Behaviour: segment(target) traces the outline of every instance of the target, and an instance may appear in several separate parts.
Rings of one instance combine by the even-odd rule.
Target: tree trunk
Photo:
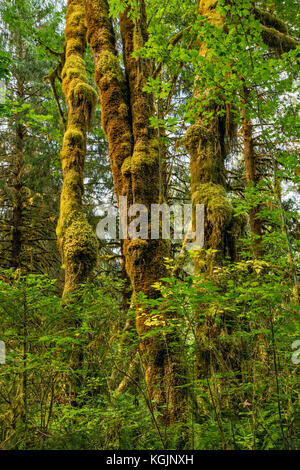
[[[251,119],[247,117],[247,109],[242,109],[242,121],[243,139],[244,151],[245,173],[247,186],[257,187],[258,179],[253,139],[253,129]],[[261,207],[259,203],[258,205],[252,207],[249,212],[250,228],[253,235],[254,255],[259,258],[263,254],[261,245],[262,229],[262,222],[258,215]],[[243,94],[243,103],[245,107],[247,107],[249,92],[244,85]]]
[[[113,174],[115,191],[118,202],[121,196],[126,196],[129,204],[144,204],[149,211],[151,204],[161,202],[161,167],[159,147],[160,143],[149,121],[154,112],[153,97],[143,91],[151,70],[151,64],[145,60],[133,58],[131,54],[142,46],[147,38],[147,26],[144,2],[141,2],[140,17],[134,22],[128,18],[128,8],[121,16],[121,26],[126,74],[122,72],[115,45],[116,41],[109,13],[107,0],[85,0],[88,35],[88,39],[93,50],[95,62],[95,79],[99,89],[101,103],[103,128],[108,140],[110,160]],[[162,410],[164,425],[186,422],[187,414],[187,396],[185,388],[175,388],[185,382],[185,375],[179,339],[160,334],[146,338],[144,336],[152,327],[148,324],[150,311],[138,308],[137,327],[140,339],[140,349],[145,369],[147,389],[152,406]],[[141,292],[151,299],[159,295],[152,285],[166,274],[163,258],[169,255],[170,245],[169,241],[163,240],[125,239],[123,245],[127,272],[131,280],[134,296]],[[163,312],[159,321],[162,328],[167,319]],[[168,350],[168,345],[171,341],[175,343],[174,349]]]
[[[65,280],[64,295],[69,294],[76,290],[82,283],[86,281],[95,264],[97,255],[97,239],[84,214],[82,203],[82,198],[84,189],[83,182],[83,174],[86,150],[86,134],[92,119],[97,98],[96,92],[88,83],[85,69],[84,58],[86,47],[86,39],[85,16],[83,2],[76,0],[68,0],[65,35],[66,39],[66,59],[62,74],[62,84],[68,107],[68,119],[67,128],[64,136],[61,157],[63,176],[63,185],[60,206],[60,215],[57,230],[58,241],[65,265]]]
[[[14,197],[13,204],[12,227],[12,267],[17,269],[21,267],[22,236],[23,214],[23,190],[24,186],[22,181],[24,165],[24,126],[21,124],[17,124],[16,129],[16,151],[13,172],[13,193]],[[18,96],[20,96],[19,92],[21,93],[18,86]]]

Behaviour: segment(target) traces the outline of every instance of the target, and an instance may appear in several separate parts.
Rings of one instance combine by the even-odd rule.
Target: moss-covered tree
[[[150,126],[150,118],[154,114],[153,97],[143,90],[151,73],[151,63],[144,59],[133,57],[133,53],[143,46],[147,38],[147,25],[145,5],[142,1],[137,17],[133,19],[130,7],[126,8],[121,15],[121,29],[125,66],[125,74],[123,73],[116,48],[116,40],[109,11],[107,0],[85,0],[88,39],[94,53],[95,65],[95,79],[99,89],[101,103],[103,128],[107,136],[116,197],[126,196],[129,204],[144,204],[148,210],[152,204],[161,202],[160,169],[162,164],[160,160],[159,143],[156,133]],[[162,411],[164,424],[185,423],[187,418],[187,395],[186,388],[177,388],[185,383],[185,375],[178,338],[173,337],[173,347],[168,350],[171,337],[160,335],[144,336],[153,328],[147,309],[138,311],[137,328],[140,339],[140,347],[145,370],[148,394],[152,405]],[[141,292],[151,299],[157,297],[158,293],[152,285],[165,275],[164,257],[168,256],[170,247],[168,241],[133,239],[127,238],[123,245],[127,271],[133,287],[134,296]],[[162,312],[159,320],[161,329],[167,319]],[[185,436],[179,446],[184,445]]]
[[[65,35],[66,41],[65,63],[62,72],[62,85],[68,107],[68,118],[66,131],[64,135],[61,157],[63,176],[63,184],[60,207],[60,215],[57,230],[58,243],[61,250],[65,266],[65,280],[64,295],[71,293],[87,280],[96,262],[97,256],[97,241],[96,236],[85,216],[82,204],[82,199],[84,187],[83,182],[83,173],[86,149],[86,135],[92,120],[97,98],[95,90],[88,84],[84,59],[86,44],[85,12],[83,2],[76,0],[68,0]]]

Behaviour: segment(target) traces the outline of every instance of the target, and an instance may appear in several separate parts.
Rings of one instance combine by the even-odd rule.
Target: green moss
[[[213,248],[217,248],[219,247],[224,229],[229,225],[232,219],[233,212],[233,208],[229,200],[227,199],[224,187],[220,185],[211,183],[198,184],[192,195],[192,204],[204,204],[205,208],[206,218],[209,228],[206,237],[206,242],[209,247]]]
[[[87,127],[89,128],[93,117],[95,108],[98,98],[97,92],[88,84],[82,81],[81,81],[73,88],[71,98],[73,106],[83,107],[84,115],[86,122]]]
[[[84,136],[81,130],[77,128],[74,126],[68,126],[68,128],[64,135],[64,146],[73,146],[77,145],[78,146],[82,146],[84,143]]]
[[[81,101],[85,101],[93,110],[95,106],[98,98],[97,92],[88,84],[83,82],[79,82],[75,87],[73,91],[73,97],[74,101],[78,103]]]
[[[157,138],[150,140],[148,145],[142,144],[137,145],[132,156],[125,159],[121,170],[123,175],[131,173],[136,173],[140,172],[143,166],[150,166],[156,164],[158,161],[158,155],[159,143]]]
[[[80,53],[82,46],[82,39],[79,37],[71,37],[68,41],[68,51],[67,49],[68,56],[75,52],[79,52]]]
[[[85,82],[87,81],[87,77],[86,75],[84,61],[82,58],[75,54],[71,55],[73,56],[68,57],[65,63],[64,67],[62,71],[62,77],[63,81],[67,79],[68,83],[72,81],[74,79],[78,79]]]
[[[112,80],[116,80],[120,82],[124,80],[123,74],[121,69],[118,57],[110,51],[104,51],[102,54],[97,67],[97,72],[101,74],[103,80],[105,80],[108,84]]]
[[[83,23],[85,19],[85,13],[84,8],[78,5],[76,5],[76,9],[74,8],[73,12],[68,15],[68,19],[67,20],[68,26],[72,27],[73,28]]]
[[[216,223],[220,224],[225,225],[230,222],[232,216],[233,210],[232,206],[230,202],[227,198],[225,189],[220,185],[215,184],[211,183],[207,183],[203,184],[199,184],[196,189],[196,190],[192,195],[192,200],[193,204],[204,204],[207,212],[207,216],[211,223]]]
[[[285,34],[288,34],[288,28],[284,22],[278,18],[277,18],[268,12],[264,11],[259,8],[255,7],[254,10],[255,17],[260,21],[263,25],[272,27]]]
[[[289,51],[297,48],[300,44],[300,42],[278,31],[274,28],[265,26],[262,26],[262,38],[265,43],[266,44],[274,49],[279,53],[285,52],[289,52]]]
[[[83,214],[79,214],[72,222],[65,232],[64,241],[64,256],[66,262],[72,262],[81,260],[81,262],[92,265],[96,262],[98,242],[96,236],[92,230],[85,217]]]
[[[211,137],[212,135],[210,128],[208,126],[204,126],[201,122],[197,122],[189,127],[183,140],[184,145],[189,154],[192,155],[196,153],[198,148],[200,139],[206,138],[207,139]]]
[[[132,157],[127,157],[124,161],[122,165],[121,171],[123,175],[127,175],[131,173],[131,165]]]
[[[131,164],[131,170],[132,172],[136,172],[140,171],[144,164],[145,165],[152,165],[156,163],[157,161],[158,156],[156,152],[154,153],[147,152],[147,151],[143,152],[139,152],[135,151],[133,154]]]
[[[82,4],[78,3],[73,3],[69,7],[66,20],[66,24],[65,35],[67,40],[69,40],[73,37],[80,36],[84,39],[85,33],[85,28],[84,24],[85,20],[85,11]]]

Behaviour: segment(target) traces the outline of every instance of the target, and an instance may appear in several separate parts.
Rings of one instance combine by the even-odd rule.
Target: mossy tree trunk
[[[123,74],[115,46],[116,42],[106,0],[85,0],[88,34],[88,38],[94,54],[95,64],[95,79],[99,89],[101,103],[103,128],[107,137],[115,191],[118,201],[121,196],[127,196],[128,204],[144,204],[149,211],[151,204],[161,202],[161,183],[159,142],[155,132],[150,126],[150,117],[154,114],[153,97],[142,91],[152,71],[150,62],[132,57],[132,53],[143,45],[147,38],[147,26],[144,1],[140,3],[141,7],[139,18],[133,22],[128,16],[128,7],[121,16],[121,27],[126,75]],[[187,421],[187,397],[185,388],[175,388],[184,382],[184,368],[178,338],[174,341],[175,345],[172,351],[168,351],[168,343],[172,339],[161,334],[146,338],[144,336],[152,327],[146,324],[149,320],[149,312],[142,309],[137,318],[137,328],[140,339],[140,348],[145,369],[147,389],[152,406],[156,407],[162,411],[164,425]],[[159,240],[125,239],[123,246],[127,272],[131,280],[134,296],[141,292],[151,299],[159,295],[152,285],[166,274],[164,259],[168,255],[170,248],[169,241]],[[162,313],[160,321],[163,328],[166,317]]]
[[[73,292],[87,279],[95,264],[97,255],[97,239],[91,227],[87,221],[83,210],[82,199],[84,189],[83,180],[83,174],[86,150],[86,136],[93,114],[97,98],[96,92],[88,83],[85,69],[84,56],[86,48],[86,38],[85,15],[83,1],[77,0],[68,0],[65,35],[66,39],[66,55],[65,64],[62,73],[62,85],[68,107],[68,117],[67,128],[64,136],[61,157],[63,176],[63,185],[60,206],[60,214],[57,229],[58,242],[65,266],[65,279],[64,296]]]
[[[191,195],[192,205],[201,204],[205,206],[204,252],[199,253],[199,257],[195,259],[195,273],[199,274],[204,271],[208,276],[212,275],[213,267],[222,264],[226,251],[233,220],[233,209],[226,193],[226,176],[224,162],[226,154],[226,137],[232,133],[232,129],[228,129],[225,117],[219,115],[220,106],[212,102],[190,127],[187,132],[184,141],[185,146],[190,156],[191,162]],[[195,313],[199,318],[195,332],[197,346],[196,371],[197,377],[202,378],[209,375],[212,367],[216,368],[218,362],[217,357],[222,349],[217,338],[220,333],[220,326],[216,325],[214,319],[206,314],[207,305],[199,305]],[[214,25],[223,28],[224,22],[216,8],[218,2],[211,0],[200,0],[198,4],[198,15],[207,16],[209,21]],[[205,43],[201,43],[199,50],[200,55],[207,57],[207,50]],[[202,99],[195,80],[194,96],[197,100]],[[212,113],[212,118],[206,118],[206,113]],[[227,113],[227,120],[230,124],[230,117]]]
[[[228,129],[228,124],[234,126],[230,121],[230,111],[227,109],[227,117],[219,116],[220,106],[212,102],[206,108],[204,113],[196,119],[194,124],[190,126],[185,136],[184,143],[191,160],[191,197],[193,205],[200,204],[205,204],[205,231],[204,248],[218,250],[217,259],[222,260],[225,247],[226,230],[232,221],[232,206],[226,195],[226,177],[224,163],[226,152],[226,146],[225,141],[232,129]],[[216,26],[223,27],[223,19],[216,10],[217,2],[212,0],[200,0],[198,6],[198,15],[207,16],[210,22]],[[208,52],[203,42],[199,49],[199,54],[206,57]],[[196,80],[193,95],[197,100],[201,99]],[[205,114],[211,114],[213,118],[208,118]]]

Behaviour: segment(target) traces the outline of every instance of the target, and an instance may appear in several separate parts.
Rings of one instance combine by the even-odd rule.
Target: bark
[[[86,136],[93,114],[97,98],[96,92],[88,83],[85,69],[84,58],[86,43],[85,15],[83,2],[76,0],[68,0],[65,35],[66,39],[66,59],[62,74],[62,85],[68,107],[68,119],[67,128],[64,136],[61,157],[63,176],[63,185],[60,206],[60,215],[57,230],[58,241],[65,266],[65,280],[64,295],[69,294],[76,290],[82,283],[86,281],[95,264],[97,255],[97,239],[84,214],[82,204],[83,188],[83,174],[86,149]]]
[[[128,203],[143,204],[149,209],[152,203],[160,203],[160,161],[159,142],[154,131],[150,126],[149,119],[154,114],[153,97],[142,91],[152,70],[149,61],[133,58],[132,53],[141,47],[147,38],[147,27],[144,2],[141,2],[141,12],[138,20],[134,22],[128,18],[128,9],[121,15],[121,26],[126,74],[122,72],[115,47],[116,42],[106,0],[85,0],[88,38],[94,54],[95,64],[95,79],[99,89],[101,103],[103,128],[109,144],[109,152],[117,200],[122,196],[127,196]],[[148,325],[150,311],[138,308],[137,325],[142,359],[144,363],[147,389],[152,405],[162,411],[164,425],[186,421],[187,409],[187,398],[185,389],[175,387],[184,383],[184,371],[183,362],[179,353],[180,345],[178,338],[160,335],[144,338],[152,327]],[[159,295],[152,285],[165,275],[164,257],[168,256],[170,246],[168,241],[158,240],[126,239],[123,245],[127,272],[132,284],[134,297],[141,292],[151,299]],[[159,320],[162,329],[167,317],[163,313]],[[171,339],[175,344],[173,350],[167,350]]]
[[[16,151],[13,172],[13,191],[14,199],[13,203],[12,226],[12,267],[17,269],[21,267],[22,237],[23,215],[23,187],[24,189],[23,181],[24,159],[24,135],[25,133],[23,124],[17,124],[16,129]],[[17,95],[21,97],[20,93],[22,93],[19,88]]]
[[[243,134],[244,156],[245,167],[246,185],[256,187],[259,179],[258,177],[256,161],[253,138],[253,128],[251,120],[247,117],[246,108],[242,112],[242,128]],[[263,253],[261,245],[262,229],[262,222],[259,216],[261,205],[258,204],[250,209],[249,213],[250,229],[254,236],[253,242],[254,246],[254,253],[256,257],[261,257]],[[243,103],[246,107],[248,101],[249,93],[245,86],[243,92]]]

